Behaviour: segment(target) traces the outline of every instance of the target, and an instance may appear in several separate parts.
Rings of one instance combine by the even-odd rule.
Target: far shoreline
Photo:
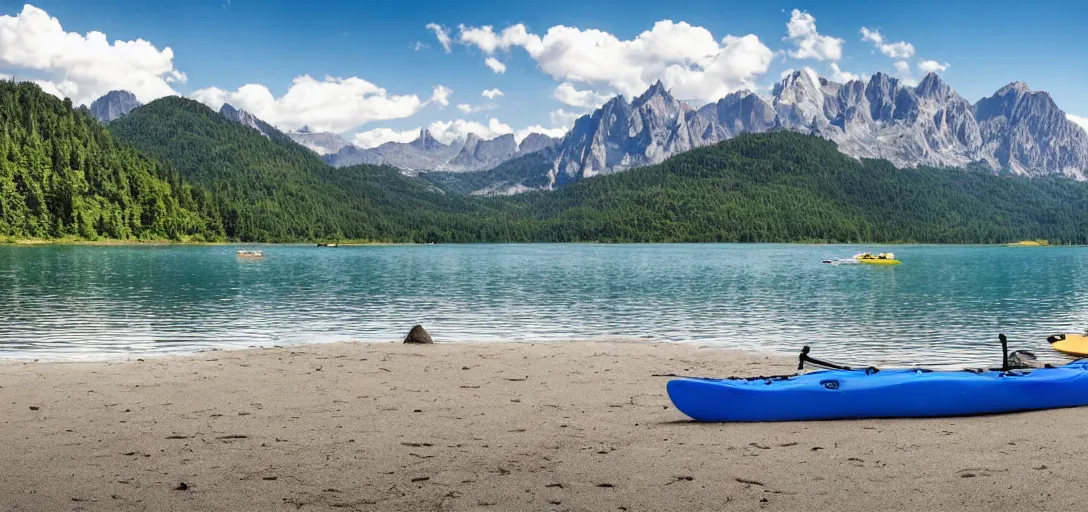
[[[225,241],[203,242],[160,240],[90,240],[68,239],[0,239],[0,246],[38,247],[43,246],[135,247],[213,247],[242,246],[291,247],[296,246],[322,248],[355,247],[403,247],[441,245],[464,246],[499,245],[616,245],[637,246],[660,245],[678,246],[685,245],[778,245],[801,246],[887,246],[910,247],[932,246],[943,247],[1001,247],[1020,248],[1031,247],[1035,248],[1056,247],[1088,247],[1088,244],[1025,243],[1024,241],[993,243],[890,242],[826,242],[804,241],[752,242],[729,241],[681,242],[638,242],[582,241],[552,242],[547,241],[527,242],[496,241],[490,242],[368,242],[364,241],[334,242],[335,246],[329,247],[322,246],[327,242],[255,242]]]

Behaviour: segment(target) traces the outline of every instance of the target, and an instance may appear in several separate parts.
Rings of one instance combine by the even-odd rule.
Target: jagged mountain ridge
[[[236,108],[229,104],[224,103],[220,109],[219,114],[230,120],[254,129],[266,137],[272,138],[276,135],[282,135],[282,132],[270,124],[260,119],[251,113],[245,110]]]
[[[631,102],[618,95],[596,111],[580,118],[559,144],[547,188],[555,188],[583,178],[661,162],[674,154],[724,140],[743,133],[783,129],[814,134],[835,142],[844,154],[861,158],[883,158],[900,167],[932,166],[959,167],[986,165],[995,170],[1030,176],[1061,175],[1083,181],[1088,173],[1088,133],[1067,119],[1047,93],[1032,91],[1022,83],[1011,84],[972,105],[932,72],[913,88],[884,73],[876,73],[868,80],[838,84],[805,69],[785,76],[773,89],[769,99],[747,91],[736,92],[696,110],[672,97],[659,81]]]
[[[102,123],[107,123],[128,114],[132,110],[141,106],[142,104],[132,92],[121,90],[113,90],[93,101],[89,107],[91,114]]]
[[[411,174],[423,171],[479,171],[491,169],[515,157],[554,146],[560,140],[541,134],[530,134],[519,145],[512,133],[485,140],[475,134],[468,134],[464,139],[458,139],[446,144],[434,138],[428,129],[422,127],[419,138],[407,143],[389,142],[373,148],[359,148],[353,145],[346,145],[334,153],[325,155],[324,159],[333,166],[340,167],[362,164],[391,165]]]
[[[374,148],[360,149],[334,134],[312,132],[308,128],[286,134],[249,113],[225,104],[219,113],[272,138],[286,137],[322,155],[330,165],[389,164],[411,174],[421,171],[476,171],[493,169],[517,157],[550,148],[548,157],[554,160],[545,186],[536,175],[525,177],[533,186],[522,186],[505,171],[502,187],[487,186],[477,192],[494,193],[555,188],[580,179],[660,162],[677,153],[726,140],[742,133],[783,129],[814,134],[835,142],[843,153],[860,158],[884,158],[901,167],[928,166],[964,167],[977,165],[1028,176],[1059,175],[1084,180],[1088,171],[1088,133],[1066,118],[1047,92],[1033,91],[1023,82],[1011,83],[973,105],[932,72],[913,88],[882,72],[870,78],[839,84],[806,69],[784,76],[767,98],[741,90],[697,109],[672,97],[660,81],[630,102],[618,95],[599,109],[578,119],[562,140],[532,133],[518,145],[511,134],[484,141],[474,135],[444,145],[423,128],[418,139],[408,143],[390,142]],[[113,91],[91,104],[97,118],[109,120],[130,111],[135,97],[123,91]]]

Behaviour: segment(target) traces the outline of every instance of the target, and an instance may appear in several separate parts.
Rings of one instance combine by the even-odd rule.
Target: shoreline
[[[778,245],[801,246],[881,246],[914,247],[930,246],[943,247],[1014,247],[1018,248],[1033,247],[1088,247],[1084,244],[1031,244],[1019,242],[1008,242],[988,244],[921,242],[819,242],[805,241],[783,242],[619,242],[597,241],[561,242],[454,242],[430,243],[399,242],[336,242],[338,247],[415,246],[441,245],[446,246],[509,245],[632,245],[636,246],[659,245]],[[309,242],[237,242],[233,241],[211,242],[199,242],[160,240],[141,241],[135,240],[78,240],[6,239],[0,238],[0,246],[22,246],[26,247],[49,246],[116,246],[120,247],[165,246],[190,247],[209,246],[298,246],[333,249],[337,247],[320,247],[317,241]]]
[[[0,246],[26,246],[30,247],[39,246],[120,246],[124,247],[155,246],[182,246],[186,247],[213,246],[310,246],[317,247],[318,242],[292,242],[288,243],[272,242],[235,242],[231,241],[215,242],[199,242],[159,240],[142,241],[132,240],[56,240],[22,239],[12,240],[0,239]],[[427,244],[372,242],[345,242],[336,244],[340,246],[373,246],[396,245],[425,245]]]
[[[6,365],[25,364],[51,365],[116,364],[138,362],[184,360],[216,353],[230,353],[272,350],[294,350],[333,345],[368,346],[401,345],[402,340],[331,340],[314,342],[280,343],[264,345],[246,345],[208,346],[186,350],[151,352],[129,352],[63,353],[35,350],[22,350],[0,351],[0,369]],[[488,340],[440,340],[434,344],[445,346],[525,346],[561,344],[582,344],[603,343],[621,345],[664,345],[693,346],[709,350],[721,350],[758,357],[796,358],[796,351],[780,351],[769,348],[743,348],[699,341],[671,341],[642,338],[603,337],[591,338],[547,339],[494,341]]]
[[[17,510],[100,509],[133,510],[678,510],[981,510],[1072,509],[1081,503],[1088,459],[1069,455],[1088,449],[1088,436],[1074,435],[1088,419],[1088,407],[964,418],[729,424],[695,424],[673,407],[665,391],[668,373],[711,376],[795,374],[795,359],[692,344],[616,341],[546,343],[437,343],[433,345],[343,342],[280,348],[209,351],[186,356],[108,363],[1,363],[0,436],[13,441],[0,445],[0,501]]]

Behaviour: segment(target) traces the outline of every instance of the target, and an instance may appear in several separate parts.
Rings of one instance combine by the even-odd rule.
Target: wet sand
[[[1088,408],[969,418],[756,424],[701,424],[692,422],[669,403],[662,372],[715,376],[787,374],[795,370],[795,359],[687,345],[622,342],[570,342],[543,344],[437,344],[430,346],[348,343],[289,348],[204,352],[196,355],[111,363],[0,363],[0,510],[490,510],[501,511],[546,510],[1070,510],[1083,507],[1088,474]]]

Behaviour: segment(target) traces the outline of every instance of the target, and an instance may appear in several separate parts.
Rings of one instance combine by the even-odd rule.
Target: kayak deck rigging
[[[1060,366],[1049,365],[1031,366],[1010,357],[1006,338],[1002,333],[1002,364],[1000,368],[951,370],[936,370],[921,368],[853,368],[811,358],[809,346],[804,347],[798,357],[798,370],[804,369],[805,364],[827,368],[804,374],[713,379],[702,377],[682,377],[668,382],[667,391],[674,404],[681,412],[699,421],[770,421],[957,416],[1008,412],[1088,405],[1088,360],[1079,360]],[[1013,355],[1035,358],[1030,352],[1016,351]]]

